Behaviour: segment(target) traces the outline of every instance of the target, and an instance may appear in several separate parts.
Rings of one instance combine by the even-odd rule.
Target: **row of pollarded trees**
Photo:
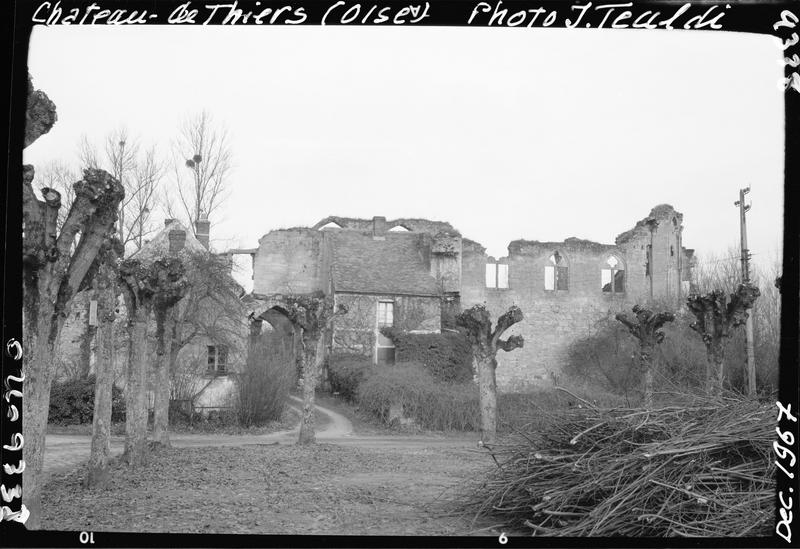
[[[168,254],[160,257],[123,259],[125,236],[141,218],[125,221],[125,204],[131,204],[131,197],[119,179],[89,162],[81,178],[66,194],[69,204],[62,204],[62,192],[52,187],[42,186],[39,197],[33,188],[34,170],[32,166],[24,166],[22,186],[23,208],[23,349],[25,377],[23,407],[26,470],[23,501],[30,513],[27,525],[35,530],[40,524],[42,472],[50,390],[55,372],[56,344],[72,299],[78,291],[90,291],[97,304],[97,372],[92,449],[87,480],[90,485],[102,484],[106,478],[111,414],[113,323],[120,292],[126,301],[128,338],[125,455],[131,465],[143,464],[146,451],[147,408],[145,379],[149,362],[147,327],[154,318],[156,326],[156,382],[155,439],[167,443],[169,387],[168,368],[176,355],[173,344],[183,332],[175,327],[181,320],[179,304],[183,301],[189,282],[187,271],[201,272],[204,279],[209,279],[209,270],[188,267],[184,258]],[[57,119],[55,106],[43,92],[34,90],[29,77],[24,146],[28,146],[52,128]],[[208,193],[220,191],[219,170],[212,174],[196,170],[190,189],[206,209],[214,206],[203,202]],[[125,171],[124,144],[119,142],[120,156],[113,158],[114,170],[120,177]],[[135,188],[133,194],[152,193],[152,188]],[[152,171],[143,178],[152,183]]]
[[[457,323],[465,332],[472,346],[473,364],[478,378],[481,416],[481,441],[490,443],[496,439],[497,419],[496,372],[497,364],[496,355],[498,350],[509,351],[522,347],[524,343],[522,336],[514,335],[505,340],[501,337],[513,325],[523,320],[523,313],[519,307],[513,306],[499,318],[493,329],[490,314],[483,305],[476,305],[457,316]],[[723,371],[725,344],[735,327],[743,325],[760,291],[754,286],[742,284],[729,297],[721,289],[703,295],[697,294],[690,295],[687,300],[688,309],[697,319],[690,327],[700,334],[707,348],[706,382],[706,392],[716,398],[721,397],[723,388]],[[636,304],[633,308],[634,318],[620,312],[616,317],[638,341],[640,346],[639,359],[644,381],[644,406],[649,409],[653,404],[653,359],[656,346],[664,340],[663,326],[675,318],[674,314],[667,311],[652,311]]]

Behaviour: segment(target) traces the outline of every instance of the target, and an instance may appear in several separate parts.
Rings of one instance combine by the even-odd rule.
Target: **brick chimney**
[[[374,216],[373,219],[373,240],[385,240],[386,226],[386,218],[382,216]]]
[[[184,247],[186,239],[186,234],[185,230],[181,229],[174,229],[169,232],[168,236],[169,246],[169,254],[175,254],[181,251]]]
[[[201,212],[198,219],[195,223],[195,233],[198,240],[206,249],[209,249],[210,233],[210,223],[207,213]]]

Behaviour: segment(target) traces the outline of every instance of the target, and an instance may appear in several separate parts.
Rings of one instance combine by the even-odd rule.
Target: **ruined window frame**
[[[627,270],[624,260],[618,255],[613,253],[606,256],[601,269],[601,275],[600,286],[602,294],[613,295],[622,295],[626,293],[627,287]],[[608,272],[609,282],[604,284],[604,274]],[[621,289],[618,289],[618,281],[621,281]],[[615,261],[614,265],[610,264],[612,259]],[[607,284],[609,289],[605,290]]]
[[[385,327],[394,327],[394,320],[396,304],[394,299],[378,299],[376,306],[376,328],[375,351],[375,364],[392,365],[396,362],[396,348],[393,341],[382,334],[380,330]],[[382,359],[382,350],[386,350],[387,359]]]
[[[568,259],[562,252],[555,250],[548,258],[544,268],[544,290],[548,292],[569,292],[569,280],[570,272]],[[552,287],[548,287],[548,282],[552,283]],[[549,272],[552,276],[547,276]]]

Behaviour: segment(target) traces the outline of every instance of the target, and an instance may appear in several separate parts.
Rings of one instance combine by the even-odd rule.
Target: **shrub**
[[[385,328],[381,331],[394,342],[396,349],[396,361],[406,363],[413,362],[423,364],[438,381],[449,382],[463,382],[473,379],[471,346],[465,336],[459,332],[449,332],[422,334],[409,333],[392,328]]]
[[[598,385],[617,394],[627,395],[632,392],[639,393],[642,379],[637,360],[638,345],[625,327],[611,316],[607,316],[597,323],[593,334],[576,340],[569,346],[564,373],[578,380]]]
[[[477,387],[472,383],[444,383],[436,380],[425,367],[417,363],[399,363],[393,366],[376,367],[373,373],[361,383],[358,389],[358,403],[361,408],[387,423],[390,422],[390,409],[392,405],[402,406],[403,414],[407,417],[413,418],[416,424],[422,428],[434,430],[474,430],[479,423],[479,415]]]
[[[235,410],[240,426],[245,427],[262,425],[273,420],[279,420],[283,413],[289,391],[296,382],[296,373],[294,357],[290,346],[286,345],[284,339],[273,333],[266,333],[249,353],[243,371],[237,376],[237,388],[235,402]]]
[[[86,378],[76,379],[53,383],[51,391],[48,418],[49,423],[61,425],[70,425],[92,423],[93,417],[96,377],[92,375]],[[121,390],[114,386],[112,390],[112,422],[120,422],[124,420],[124,401]]]
[[[642,378],[638,362],[639,344],[614,317],[606,317],[597,323],[593,334],[575,341],[570,346],[564,371],[573,381],[587,385],[594,384],[607,391],[628,397],[638,397],[642,391]],[[705,385],[707,359],[706,348],[699,334],[689,327],[695,318],[683,309],[677,313],[675,321],[664,325],[665,340],[656,347],[654,373],[659,391],[675,393],[690,392]],[[742,392],[746,390],[744,366],[745,347],[743,328],[734,330],[731,337],[725,342],[725,380],[726,388]],[[777,355],[774,346],[756,338],[755,347],[757,374],[757,381],[761,390],[768,391],[776,385]]]
[[[346,353],[332,354],[329,359],[328,366],[329,377],[332,390],[339,393],[345,399],[353,402],[357,399],[358,389],[359,386],[374,368],[374,364],[366,357],[362,355]]]
[[[582,400],[596,406],[607,408],[620,407],[627,404],[624,398],[596,389],[589,390],[570,387],[570,391],[574,395],[555,389],[548,389],[538,388],[525,392],[499,393],[497,404],[498,430],[505,433],[532,430],[537,430],[546,426],[546,418],[553,410],[588,407]]]

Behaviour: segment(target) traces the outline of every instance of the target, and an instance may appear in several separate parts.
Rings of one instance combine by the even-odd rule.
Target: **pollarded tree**
[[[639,342],[640,348],[639,359],[644,379],[644,404],[647,409],[651,409],[653,404],[653,357],[656,345],[661,343],[664,338],[663,327],[665,323],[674,321],[675,317],[671,312],[654,312],[636,305],[632,309],[636,319],[629,319],[625,313],[618,313],[615,318],[626,326],[630,332]]]
[[[472,348],[473,366],[478,377],[481,417],[481,440],[485,443],[492,443],[496,440],[497,420],[496,356],[498,349],[508,352],[523,347],[524,341],[522,335],[512,335],[506,341],[500,338],[513,325],[522,321],[524,317],[521,309],[515,305],[498,318],[496,328],[492,329],[490,314],[483,305],[476,305],[459,314],[456,319],[456,324],[464,329]]]
[[[58,220],[61,203],[60,193],[50,188],[42,189],[43,201],[37,197],[33,188],[34,168],[26,165],[23,172],[23,349],[25,377],[23,406],[26,472],[23,502],[30,512],[28,527],[36,530],[40,524],[42,473],[49,399],[55,363],[55,344],[63,323],[68,303],[85,282],[86,277],[103,243],[113,230],[117,208],[124,195],[122,185],[103,170],[86,169],[81,180],[74,184],[74,200],[59,230]],[[56,119],[55,106],[43,92],[34,90],[29,77],[25,147],[50,130]]]
[[[706,346],[708,360],[706,370],[706,389],[709,394],[719,397],[723,390],[725,341],[732,335],[732,329],[745,323],[748,314],[747,310],[751,308],[760,294],[759,289],[751,285],[740,284],[735,293],[730,294],[730,300],[723,290],[715,290],[707,294],[693,294],[688,297],[687,302],[689,309],[697,319],[690,327],[701,335]]]
[[[177,304],[186,292],[187,286],[184,261],[173,255],[151,259],[134,257],[121,262],[120,271],[121,284],[127,308],[129,340],[128,369],[126,392],[126,427],[125,456],[130,466],[144,465],[146,458],[146,439],[147,417],[146,385],[148,357],[147,329],[151,314],[155,313],[157,327],[156,334],[156,390],[165,391],[167,407],[169,394],[169,376],[168,369],[172,331],[166,324],[171,308]]]
[[[118,277],[118,262],[125,250],[121,242],[115,238],[107,240],[97,257],[95,271],[92,277],[92,298],[97,304],[96,352],[95,371],[96,376],[91,451],[85,483],[88,488],[104,487],[108,480],[108,460],[110,452],[110,429],[112,414],[113,362],[114,332],[114,321],[116,317]]]
[[[319,381],[322,357],[319,348],[324,341],[326,333],[335,317],[347,313],[347,308],[340,304],[335,309],[332,297],[324,296],[321,292],[308,295],[298,295],[287,298],[286,315],[296,329],[300,329],[300,346],[298,350],[298,360],[302,366],[303,406],[302,417],[298,444],[310,444],[315,442],[314,414],[315,400],[315,391]]]

